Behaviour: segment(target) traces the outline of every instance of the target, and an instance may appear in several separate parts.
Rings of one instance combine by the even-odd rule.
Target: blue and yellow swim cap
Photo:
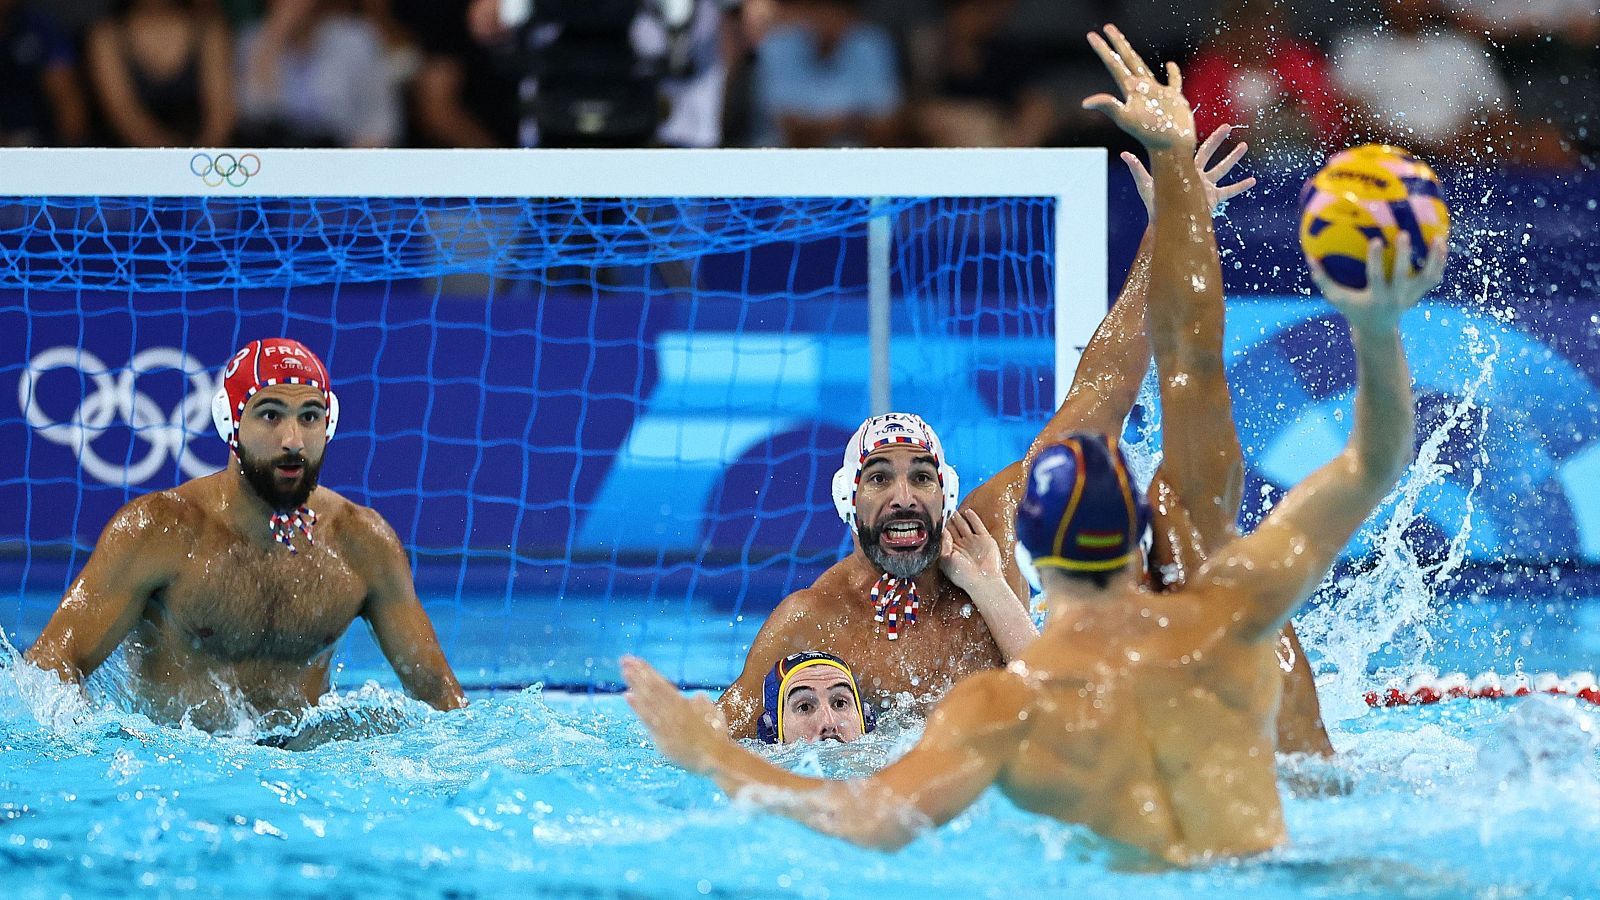
[[[806,651],[788,655],[776,663],[765,679],[763,695],[763,710],[757,722],[757,737],[765,743],[782,743],[784,735],[784,706],[782,699],[792,677],[802,670],[816,666],[824,666],[838,669],[848,682],[855,700],[856,710],[860,720],[862,734],[870,733],[876,725],[876,713],[870,704],[863,704],[859,688],[849,667],[842,659],[832,654],[820,651]]]
[[[1099,434],[1080,432],[1041,452],[1029,472],[1026,494],[1017,511],[1017,536],[1037,566],[1080,572],[1108,572],[1121,568],[1134,558],[1149,519],[1149,510],[1142,493],[1134,483],[1127,462],[1115,440]]]

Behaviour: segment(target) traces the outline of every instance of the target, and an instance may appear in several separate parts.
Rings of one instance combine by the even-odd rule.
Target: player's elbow
[[[1379,497],[1388,493],[1399,480],[1412,461],[1411,443],[1408,439],[1403,447],[1399,445],[1376,448],[1354,448],[1346,454],[1346,463],[1353,481]]]

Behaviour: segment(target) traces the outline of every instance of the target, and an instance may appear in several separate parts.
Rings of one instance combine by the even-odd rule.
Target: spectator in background
[[[75,67],[75,56],[68,38],[47,15],[23,0],[0,0],[0,146],[79,145],[88,138],[88,119],[86,103]]]
[[[1487,43],[1455,27],[1440,0],[1386,0],[1387,28],[1356,28],[1340,39],[1331,55],[1336,85],[1356,104],[1365,138],[1387,140],[1428,156],[1496,163],[1525,161],[1538,137],[1528,135],[1516,119],[1507,83],[1492,62]]]
[[[886,30],[862,18],[859,0],[785,0],[779,20],[758,47],[755,74],[756,129],[759,143],[791,147],[882,146],[898,143],[902,100],[895,48]]]
[[[1488,36],[1497,60],[1506,75],[1520,112],[1530,120],[1527,133],[1531,161],[1562,165],[1573,148],[1591,154],[1600,153],[1600,7],[1592,0],[1452,0],[1456,18],[1464,28]]]
[[[380,147],[397,145],[402,129],[400,90],[378,26],[337,0],[270,0],[264,19],[247,29],[241,40],[238,64],[241,82],[240,98],[245,142],[258,146],[312,146]]]
[[[1005,31],[1009,16],[1016,7],[1016,0],[948,0],[937,46],[924,51],[924,58],[932,63],[925,96],[914,104],[914,121],[919,142],[931,146],[1021,147],[1042,145],[1057,126],[1056,102],[1041,81],[1048,62],[1032,47],[1007,39]]]
[[[1300,150],[1324,153],[1345,143],[1344,111],[1332,83],[1328,63],[1316,46],[1295,37],[1293,27],[1276,0],[1223,0],[1216,36],[1201,47],[1184,69],[1183,89],[1192,103],[1198,132],[1204,135],[1227,123],[1244,130],[1251,141],[1274,152]]]
[[[111,17],[94,24],[88,36],[88,54],[91,77],[113,141],[126,146],[143,147],[180,146],[216,146],[228,143],[235,123],[229,37],[222,21],[192,0],[122,0]]]
[[[516,147],[519,111],[516,75],[473,41],[467,22],[467,10],[462,5],[431,0],[396,0],[392,11],[400,27],[409,33],[422,54],[410,88],[410,123],[417,144],[439,147]]]

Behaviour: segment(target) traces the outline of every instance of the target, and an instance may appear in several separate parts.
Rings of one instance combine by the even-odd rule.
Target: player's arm
[[[813,608],[813,596],[809,590],[800,590],[782,600],[759,630],[752,644],[741,674],[724,692],[716,703],[719,713],[728,726],[728,733],[737,740],[757,737],[757,722],[762,711],[764,680],[778,661],[791,653],[813,650],[833,652],[833,648],[822,646]]]
[[[126,505],[109,521],[85,566],[36,641],[23,657],[38,668],[52,671],[68,683],[81,683],[103,662],[143,616],[149,597],[170,582],[174,572],[173,550],[182,540],[171,532],[179,517],[178,502],[158,494],[137,498]]]
[[[1167,83],[1162,83],[1114,27],[1106,26],[1106,39],[1090,34],[1090,42],[1116,82],[1123,100],[1104,94],[1086,99],[1085,106],[1102,111],[1149,150],[1153,175],[1155,219],[1149,293],[1150,337],[1155,356],[1162,405],[1164,458],[1153,494],[1157,515],[1172,501],[1182,502],[1177,517],[1198,540],[1201,555],[1230,539],[1242,485],[1242,465],[1222,358],[1223,330],[1222,278],[1211,219],[1212,205],[1199,164],[1221,141],[1215,133],[1197,155],[1194,120],[1176,65],[1167,65]]]
[[[1312,278],[1348,321],[1358,369],[1354,424],[1349,442],[1340,454],[1290,490],[1253,533],[1228,545],[1202,568],[1196,581],[1241,605],[1236,632],[1245,641],[1263,640],[1275,635],[1295,608],[1314,589],[1350,537],[1394,485],[1411,459],[1415,429],[1411,380],[1399,334],[1400,317],[1441,279],[1446,252],[1442,239],[1433,246],[1421,271],[1409,272],[1410,238],[1403,231],[1395,243],[1396,272],[1391,280],[1384,274],[1381,243],[1375,240],[1369,248],[1367,267],[1370,288],[1356,291],[1334,284],[1314,262]]]
[[[443,653],[434,630],[415,591],[407,556],[394,530],[370,507],[353,510],[352,538],[369,589],[361,613],[370,626],[378,644],[409,694],[443,711],[465,707],[467,700]]]
[[[691,772],[712,778],[729,795],[803,823],[813,829],[875,850],[896,850],[915,839],[922,831],[948,822],[973,802],[999,775],[1016,745],[1027,694],[1016,675],[998,670],[974,674],[956,685],[934,710],[918,743],[905,756],[870,778],[842,781],[811,778],[782,769],[730,740],[714,706],[705,697],[687,698],[643,660],[626,656],[622,661],[623,676],[629,687],[626,697],[666,757]]]
[[[1003,557],[998,543],[989,532],[977,512],[968,508],[960,510],[946,522],[942,533],[940,567],[952,582],[968,594],[995,640],[1006,662],[1013,661],[1039,634],[1022,597],[1007,580]]]

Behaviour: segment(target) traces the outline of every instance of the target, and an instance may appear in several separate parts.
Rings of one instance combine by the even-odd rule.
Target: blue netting
[[[843,443],[867,410],[866,233],[873,206],[863,199],[740,200],[58,199],[0,200],[0,443],[10,464],[0,475],[0,551],[23,590],[8,628],[30,635],[40,627],[111,514],[131,497],[217,469],[226,457],[206,418],[217,370],[236,346],[261,335],[290,334],[324,354],[345,408],[338,438],[330,445],[322,483],[382,513],[413,551],[418,582],[456,667],[481,678],[585,682],[610,642],[651,632],[729,643],[721,671],[676,671],[686,680],[727,681],[741,660],[748,630],[728,627],[740,615],[751,621],[838,558],[846,538],[827,491]],[[894,401],[933,420],[970,489],[1020,454],[1051,406],[1053,203],[1026,199],[898,199],[876,207],[893,221]]]

